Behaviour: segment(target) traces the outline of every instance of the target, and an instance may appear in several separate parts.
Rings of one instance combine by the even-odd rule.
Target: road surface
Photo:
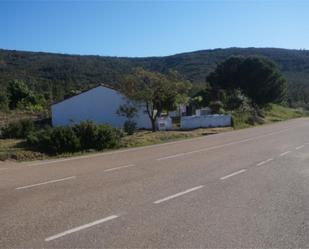
[[[309,247],[309,119],[303,118],[280,123],[165,144],[98,154],[83,157],[17,164],[0,163],[0,248],[173,248],[254,248],[292,248]]]

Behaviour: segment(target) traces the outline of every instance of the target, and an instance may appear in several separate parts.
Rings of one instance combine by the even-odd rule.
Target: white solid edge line
[[[305,147],[305,145],[302,145],[297,147],[294,149],[299,150]]]
[[[107,217],[90,223],[74,228],[55,235],[49,237],[45,239],[46,242],[57,239],[64,236],[77,232],[82,230],[108,221],[120,217],[116,215],[112,215]]]
[[[98,157],[115,154],[134,151],[163,146],[168,146],[168,145],[181,143],[205,139],[204,135],[203,137],[191,138],[179,141],[176,141],[159,144],[149,145],[136,148],[132,148],[107,152],[99,153],[91,155],[73,157],[62,159],[52,160],[28,164],[25,166],[37,166],[49,164],[55,164],[61,162],[75,160],[91,158]],[[293,130],[294,129],[303,127],[308,126],[309,123],[305,123],[307,124],[290,127],[280,130],[282,131],[270,133],[259,136],[255,136],[251,137],[248,141],[271,135],[272,135],[285,132],[289,130]],[[213,136],[221,136],[225,134],[227,132],[223,132],[223,133],[214,134]],[[255,129],[260,127],[254,127],[251,129]],[[233,132],[238,132],[236,131],[230,131]]]
[[[104,170],[104,172],[108,172],[117,170],[121,169],[135,166],[135,164],[130,164],[126,165],[117,167]]]
[[[281,157],[286,155],[290,153],[291,153],[291,151],[287,151],[282,153],[279,155]]]
[[[247,169],[244,169],[240,170],[225,176],[220,178],[220,180],[224,180],[231,177],[245,172],[246,170]]]
[[[77,176],[72,176],[70,177],[62,178],[60,179],[52,180],[40,183],[29,185],[21,187],[16,188],[16,190],[25,189],[34,187],[42,185],[51,184],[49,183],[54,183],[67,180],[75,179],[76,177]]]
[[[204,187],[204,185],[199,185],[201,186],[197,186],[193,188],[191,188],[189,189],[178,193],[164,198],[156,201],[155,200],[154,204],[158,204],[175,198],[191,192],[194,191],[195,191]]]
[[[257,164],[257,166],[261,166],[265,164],[274,160],[275,159],[272,158],[268,159]]]

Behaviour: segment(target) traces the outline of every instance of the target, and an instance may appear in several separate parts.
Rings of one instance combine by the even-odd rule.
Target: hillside
[[[83,89],[98,83],[103,82],[117,87],[117,84],[121,84],[122,76],[129,73],[132,68],[140,66],[155,71],[165,72],[169,69],[175,69],[187,79],[196,84],[204,83],[206,77],[215,67],[217,63],[232,55],[241,55],[245,56],[254,55],[259,55],[267,57],[275,61],[289,81],[289,90],[290,98],[295,102],[309,103],[309,51],[303,50],[294,50],[270,48],[230,48],[226,49],[205,50],[179,54],[163,57],[129,58],[94,56],[84,56],[33,52],[29,52],[6,50],[0,50],[0,89],[4,89],[8,81],[14,79],[24,79],[33,90],[44,94],[54,100],[60,99],[71,90],[78,89]]]

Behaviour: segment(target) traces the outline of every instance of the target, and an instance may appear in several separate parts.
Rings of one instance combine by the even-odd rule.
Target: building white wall
[[[181,129],[192,129],[199,128],[218,127],[222,127],[231,126],[231,116],[229,115],[221,115],[215,114],[215,115],[195,116],[187,116],[181,117]]]
[[[53,126],[68,125],[87,120],[91,120],[99,124],[106,123],[118,128],[122,128],[126,118],[119,115],[117,113],[119,106],[125,104],[129,101],[128,98],[117,91],[103,86],[99,86],[97,87],[53,105],[51,109],[52,115],[52,122]],[[140,105],[137,115],[135,119],[138,128],[151,129],[151,123],[148,116],[145,112],[145,108]]]

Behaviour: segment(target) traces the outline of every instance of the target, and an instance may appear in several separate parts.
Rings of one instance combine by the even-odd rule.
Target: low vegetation
[[[266,123],[270,123],[274,122],[283,121],[290,119],[297,118],[304,116],[308,116],[308,112],[303,110],[302,108],[289,108],[284,106],[273,104],[266,108],[265,111],[264,115],[266,117],[264,118]]]
[[[19,121],[12,122],[8,124],[1,129],[1,137],[5,139],[13,138],[20,139],[26,138],[31,132],[34,132],[35,128],[34,122],[32,120],[28,119],[23,119]]]
[[[140,131],[130,136],[126,136],[121,139],[121,146],[126,148],[143,146],[168,142],[184,139],[215,134],[223,132],[232,130],[232,127],[225,127],[221,128],[202,128],[190,131],[182,131],[178,130],[172,131],[160,131],[155,133],[148,131]]]
[[[249,111],[235,111],[231,112],[233,124],[233,129],[239,129],[251,127],[257,125],[265,124],[275,122],[283,121],[295,118],[303,117],[308,115],[307,112],[300,108],[294,109],[296,108],[291,108],[280,105],[275,104],[271,104],[260,111],[260,115],[258,116]]]
[[[232,130],[233,129],[229,127],[224,128],[216,128],[198,129],[191,131],[180,131],[158,132],[154,133],[150,131],[138,131],[132,135],[124,136],[120,136],[119,141],[117,138],[117,146],[114,142],[113,145],[109,144],[105,149],[92,149],[80,150],[73,152],[71,146],[75,147],[70,140],[66,140],[65,144],[66,148],[70,148],[66,152],[62,151],[60,154],[54,153],[50,153],[50,149],[48,149],[49,152],[41,149],[37,149],[30,145],[28,140],[22,139],[0,139],[0,161],[10,159],[19,161],[43,159],[75,156],[104,150],[108,150],[118,148],[128,148],[144,146],[190,138],[209,135]],[[59,142],[52,144],[59,146]],[[28,137],[29,141],[34,137]],[[73,139],[75,143],[77,141]],[[45,148],[49,148],[49,146]]]
[[[8,160],[8,159],[20,161],[31,160],[35,160],[48,158],[47,154],[32,150],[27,146],[24,140],[20,139],[0,139],[0,161]]]
[[[72,126],[59,127],[51,128],[51,127],[34,131],[27,135],[26,139],[26,143],[29,147],[34,149],[48,154],[53,155],[64,153],[72,153],[80,151],[86,151],[93,150],[102,151],[100,150],[115,148],[119,146],[121,136],[122,136],[121,132],[109,125],[97,125],[90,121],[86,121]]]
[[[97,125],[90,121],[86,121],[76,125],[68,127],[55,127],[57,128],[47,127],[41,128],[35,127],[34,123],[28,120],[22,120],[22,121],[9,124],[1,130],[0,149],[0,159],[3,160],[10,158],[21,160],[26,158],[31,159],[60,155],[59,154],[93,151],[101,151],[107,149],[111,149],[119,147],[122,134],[120,130],[116,129],[109,125]]]

